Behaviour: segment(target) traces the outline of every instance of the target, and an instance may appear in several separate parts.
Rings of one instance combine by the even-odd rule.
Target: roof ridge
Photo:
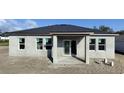
[[[71,26],[78,27],[90,30],[94,30],[95,29],[90,28],[77,25],[71,24],[55,24],[53,25],[49,25],[38,27],[25,29],[23,30],[11,31],[14,32],[27,31],[36,29],[40,29],[43,28],[48,27],[61,26]]]
[[[69,24],[53,24],[55,25],[50,25],[34,28],[28,29],[16,31],[12,32],[13,35],[46,35],[47,33],[47,35],[51,32],[60,32],[58,33],[62,32],[66,32],[64,33],[69,32],[78,32],[76,33],[81,32],[90,32],[101,33],[103,33],[98,30],[94,30],[96,29],[81,26],[77,25]]]

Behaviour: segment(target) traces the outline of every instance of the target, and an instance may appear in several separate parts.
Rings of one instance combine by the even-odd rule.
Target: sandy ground
[[[115,62],[113,67],[112,67],[108,65],[102,64],[98,64],[94,62],[90,62],[90,64],[88,65],[84,63],[80,64],[53,64],[48,60],[50,59],[37,57],[33,58],[29,57],[9,57],[8,54],[8,47],[0,47],[0,73],[3,74],[42,74],[40,73],[49,74],[117,74],[124,73],[124,55],[120,54],[116,54],[116,57]]]

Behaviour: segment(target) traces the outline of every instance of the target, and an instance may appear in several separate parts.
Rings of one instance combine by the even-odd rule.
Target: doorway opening
[[[68,40],[64,41],[64,54],[67,55],[73,56],[77,54],[77,47],[76,40]]]

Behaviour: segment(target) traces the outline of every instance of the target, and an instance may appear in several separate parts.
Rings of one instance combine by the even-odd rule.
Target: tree
[[[99,27],[100,32],[101,31],[108,32],[113,32],[113,29],[107,26],[102,25],[100,26]]]
[[[124,30],[119,30],[121,31],[117,31],[116,33],[121,35],[124,34]]]
[[[95,26],[93,26],[94,31],[95,30],[97,30],[99,29]]]

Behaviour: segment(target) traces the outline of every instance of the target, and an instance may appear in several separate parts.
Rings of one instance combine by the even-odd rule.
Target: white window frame
[[[25,49],[25,38],[21,37],[23,38],[19,38],[19,50],[23,50]],[[20,43],[20,39],[24,39],[24,43]],[[20,46],[20,45],[24,45],[24,49],[21,49]]]
[[[43,50],[43,38],[39,38],[41,37],[37,38],[36,39],[36,45],[37,43],[36,48],[38,50]],[[42,49],[38,49],[38,39],[42,39]]]
[[[88,40],[95,39],[95,44],[90,44],[90,40],[89,43],[89,50],[92,51],[96,51],[96,38],[91,38]],[[90,49],[90,45],[94,45],[95,47],[95,49],[93,50]]]
[[[104,38],[98,38],[98,50],[101,51],[106,51],[106,39]],[[105,44],[99,44],[99,40],[101,39],[104,39],[105,40]],[[99,47],[100,45],[104,46],[104,50],[100,50]]]

